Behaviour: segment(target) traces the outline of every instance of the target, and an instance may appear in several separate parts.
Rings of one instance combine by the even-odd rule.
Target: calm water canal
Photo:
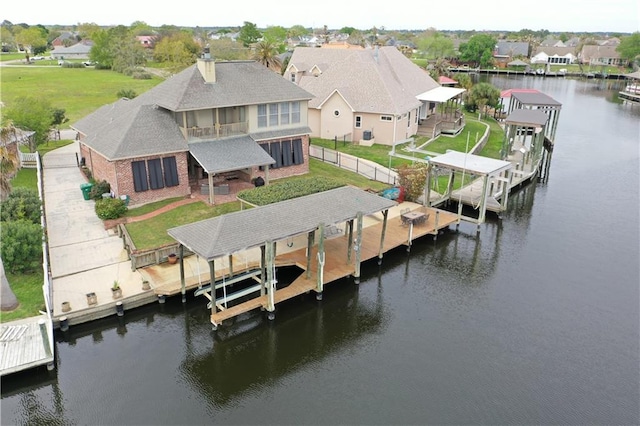
[[[365,264],[360,286],[348,281],[327,286],[322,303],[311,295],[280,306],[272,323],[255,313],[212,335],[204,300],[192,299],[183,307],[178,297],[164,305],[154,305],[57,334],[58,369],[14,375],[2,381],[1,425],[26,424],[395,424],[636,424],[640,423],[639,288],[639,189],[640,107],[618,104],[615,97],[620,84],[530,77],[514,79],[492,77],[490,81],[501,89],[534,87],[563,103],[548,184],[531,184],[510,197],[510,209],[501,221],[490,219],[477,238],[474,225],[464,224],[439,238],[419,241],[408,255],[403,249],[386,255],[383,265]]]

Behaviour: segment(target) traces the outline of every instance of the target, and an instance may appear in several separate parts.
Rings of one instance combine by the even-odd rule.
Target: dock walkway
[[[53,348],[53,342],[49,341],[49,337],[52,333],[52,323],[44,316],[3,323],[0,327],[0,375],[5,375],[40,366],[47,364],[49,370],[53,368],[54,359]]]

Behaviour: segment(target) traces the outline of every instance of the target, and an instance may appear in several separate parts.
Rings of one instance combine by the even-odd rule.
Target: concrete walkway
[[[103,223],[96,215],[94,209],[96,203],[92,200],[84,200],[80,185],[86,182],[85,176],[77,166],[74,159],[79,150],[78,142],[74,143],[47,153],[43,158],[43,172],[45,203],[53,294],[53,318],[65,315],[70,319],[81,314],[86,314],[86,310],[104,306],[115,309],[116,301],[112,299],[111,290],[114,280],[118,280],[125,295],[132,295],[141,292],[142,275],[132,270],[121,240],[114,231],[106,230]],[[87,293],[96,293],[98,304],[90,307],[87,303]],[[69,302],[71,310],[67,312],[62,312],[62,302]],[[74,135],[63,135],[61,139],[74,139]]]

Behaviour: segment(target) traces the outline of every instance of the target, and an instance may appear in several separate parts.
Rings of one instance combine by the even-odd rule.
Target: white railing
[[[19,152],[20,166],[22,168],[39,168],[39,156],[38,152],[34,153],[25,153]]]
[[[43,272],[43,285],[42,287],[47,319],[47,329],[48,343],[51,354],[54,354],[53,324],[52,317],[53,308],[52,303],[53,303],[52,284],[49,272],[49,250],[46,236],[46,222],[44,202],[45,202],[44,195],[42,169],[42,165],[39,154],[34,152],[37,171],[37,181],[38,193],[41,203],[41,226],[43,231],[42,248],[43,264],[42,262]]]

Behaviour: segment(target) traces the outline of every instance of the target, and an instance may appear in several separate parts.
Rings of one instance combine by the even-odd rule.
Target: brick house
[[[232,179],[251,182],[260,175],[268,185],[269,180],[308,173],[308,150],[310,129],[307,124],[307,105],[312,95],[255,61],[230,61],[216,62],[206,54],[195,64],[134,99],[122,99],[102,107],[71,126],[78,134],[82,159],[96,180],[107,180],[116,196],[128,195],[132,206],[173,197],[189,196],[194,191],[207,190],[209,203],[213,204],[216,191],[225,187],[225,181]]]

